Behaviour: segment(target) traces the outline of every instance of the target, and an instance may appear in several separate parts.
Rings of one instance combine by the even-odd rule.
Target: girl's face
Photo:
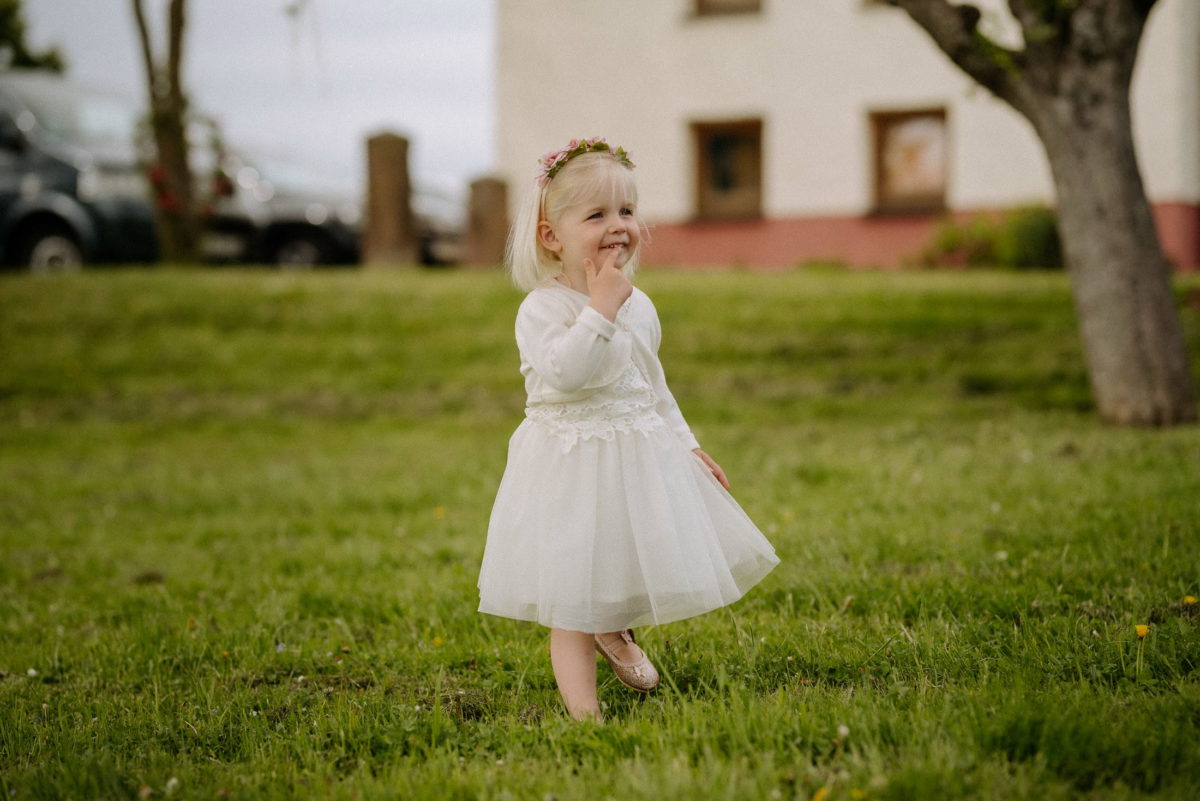
[[[539,237],[546,248],[557,255],[565,268],[582,269],[584,259],[591,259],[596,266],[603,264],[613,250],[617,250],[615,266],[620,269],[634,256],[640,243],[640,229],[634,202],[606,192],[581,204],[569,207],[562,212],[556,222],[543,221],[539,226]]]

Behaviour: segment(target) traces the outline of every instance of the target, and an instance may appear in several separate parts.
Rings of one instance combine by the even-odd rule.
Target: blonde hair
[[[612,153],[588,152],[571,158],[544,187],[533,181],[521,201],[506,249],[506,261],[513,282],[520,289],[529,291],[554,278],[563,269],[557,255],[543,247],[538,235],[538,226],[543,220],[554,224],[567,209],[607,193],[616,202],[637,203],[637,189],[631,168],[623,164]],[[635,273],[640,253],[635,251],[621,269],[630,280]],[[646,227],[638,218],[643,242],[648,237]]]

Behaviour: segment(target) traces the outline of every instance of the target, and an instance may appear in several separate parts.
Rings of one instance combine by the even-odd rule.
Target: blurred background
[[[512,206],[528,184],[537,156],[575,137],[601,135],[629,150],[638,164],[641,212],[655,232],[645,263],[785,269],[814,263],[856,267],[950,266],[1062,267],[1054,182],[1044,148],[1029,121],[958,70],[905,13],[880,0],[816,0],[804,3],[727,0],[547,4],[531,0],[363,1],[349,5],[320,0],[96,0],[2,0],[9,49],[17,42],[40,68],[34,76],[12,55],[0,76],[8,192],[0,235],[8,263],[46,269],[88,261],[197,260],[303,265],[360,263],[498,264]],[[1200,6],[1183,0],[1162,0],[1146,27],[1132,84],[1132,129],[1157,232],[1167,258],[1181,271],[1200,267],[1200,136],[1197,132]],[[150,119],[186,115],[194,191],[182,184]],[[1003,0],[982,0],[980,30],[1003,46],[1018,47],[1022,35]],[[150,178],[162,253],[145,246],[155,216],[127,205],[121,219],[108,219],[96,201],[145,199]],[[49,201],[16,215],[9,202],[57,186],[59,195],[77,195],[79,224]],[[193,235],[163,226],[193,207],[204,220],[199,250],[174,244]],[[169,94],[173,24],[181,44],[176,101]],[[148,115],[147,74],[158,74],[158,110]],[[172,8],[187,8],[184,24],[171,20]]]
[[[421,188],[453,195],[463,192],[466,180],[492,168],[493,6],[492,0],[441,0],[434,2],[359,0],[350,5],[319,0],[205,0],[188,4],[184,75],[187,91],[196,110],[218,118],[230,143],[305,164],[348,192],[361,193],[364,184],[363,143],[369,132],[396,129],[416,142],[410,158]],[[23,0],[28,42],[36,49],[58,48],[66,63],[66,76],[94,87],[111,90],[143,107],[146,81],[129,0]],[[155,0],[144,5],[150,26],[156,35],[164,32],[166,3]]]
[[[187,4],[181,73],[192,119],[193,171],[200,177],[217,167],[211,143],[219,140],[236,203],[223,200],[204,244],[207,259],[339,263],[358,260],[357,245],[336,223],[358,231],[366,182],[366,138],[381,131],[397,132],[414,144],[409,152],[413,212],[447,237],[462,226],[467,180],[488,171],[492,164],[493,8],[490,0],[451,0],[435,3],[368,0],[348,6],[315,0],[209,1]],[[27,0],[4,3],[4,15],[24,20],[24,43],[35,56],[55,52],[63,68],[59,78],[23,79],[6,69],[3,87],[19,105],[31,104],[69,129],[75,147],[93,151],[146,117],[146,71],[130,1]],[[323,234],[280,236],[249,249],[239,232],[249,226],[263,226],[263,217],[321,224]],[[143,4],[149,33],[159,54],[167,53],[168,3],[152,0]],[[117,261],[138,260],[148,253],[134,247],[111,255]],[[421,253],[426,261],[454,259],[453,250]],[[72,258],[60,245],[44,249],[48,259]]]

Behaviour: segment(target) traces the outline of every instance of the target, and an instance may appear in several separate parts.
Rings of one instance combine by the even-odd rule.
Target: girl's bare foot
[[[568,712],[574,720],[581,721],[588,721],[598,723],[603,723],[604,719],[602,714],[598,708],[592,709],[579,708],[573,711]]]
[[[552,628],[550,634],[550,645],[552,668],[564,705],[571,717],[577,720],[602,720],[596,693],[596,661],[592,634],[588,633]]]

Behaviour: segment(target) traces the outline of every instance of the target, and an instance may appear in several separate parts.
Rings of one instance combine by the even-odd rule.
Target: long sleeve
[[[650,307],[652,320],[650,329],[651,337],[649,344],[651,350],[646,360],[648,364],[648,378],[658,400],[657,411],[671,429],[691,451],[700,447],[698,441],[690,429],[677,403],[667,385],[664,371],[658,356],[662,335],[661,324],[652,303],[646,298],[647,302]]]
[[[630,352],[630,336],[590,306],[577,311],[569,305],[531,294],[521,305],[517,315],[516,340],[523,359],[547,387],[558,393],[569,395],[609,383],[618,376]]]

